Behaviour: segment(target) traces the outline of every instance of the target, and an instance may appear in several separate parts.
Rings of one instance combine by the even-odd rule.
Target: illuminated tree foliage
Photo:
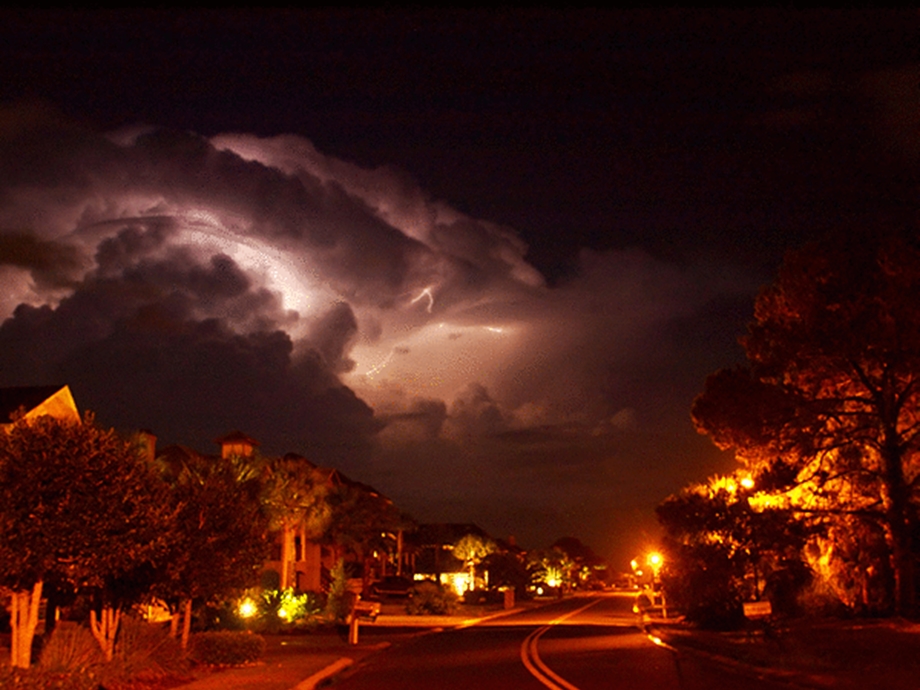
[[[547,549],[533,551],[528,554],[528,560],[535,573],[535,577],[551,587],[563,587],[572,585],[572,575],[575,563],[565,550],[555,546]]]
[[[38,604],[44,582],[52,578],[77,590],[97,594],[103,615],[93,618],[93,630],[110,659],[122,599],[109,587],[156,560],[163,552],[169,513],[157,488],[158,478],[134,446],[111,431],[98,428],[89,412],[83,423],[65,421],[45,416],[30,420],[21,419],[0,434],[0,586],[10,589],[14,615],[12,665],[26,667],[30,664],[30,650]]]
[[[914,557],[912,546],[920,471],[920,437],[920,252],[915,239],[895,231],[833,237],[788,254],[777,279],[756,300],[754,321],[743,341],[749,365],[712,374],[692,410],[697,429],[709,435],[720,448],[733,449],[759,480],[787,493],[791,505],[803,515],[854,515],[878,525],[883,530],[892,579],[887,589],[895,612],[906,614],[915,606]]]
[[[685,611],[688,619],[707,627],[733,627],[742,620],[743,601],[769,599],[777,613],[795,613],[797,592],[809,581],[809,570],[801,558],[809,528],[786,508],[771,507],[760,494],[733,478],[716,478],[705,484],[692,485],[665,500],[655,511],[665,531],[663,546],[667,554],[662,578],[671,604]]]
[[[490,540],[475,534],[466,534],[452,545],[452,554],[465,565],[469,573],[469,591],[475,590],[475,568],[490,554],[496,550],[496,545]]]

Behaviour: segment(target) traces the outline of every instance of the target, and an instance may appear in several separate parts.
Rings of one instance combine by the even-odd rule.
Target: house
[[[0,428],[8,428],[14,421],[14,417],[21,409],[25,414],[25,419],[31,419],[46,415],[65,420],[77,422],[81,421],[80,415],[68,385],[52,385],[50,386],[37,386],[0,388]]]
[[[398,530],[375,530],[374,548],[360,558],[339,544],[318,542],[312,531],[311,516],[296,517],[297,509],[293,507],[294,518],[290,520],[284,518],[282,513],[271,535],[271,551],[263,569],[263,581],[281,589],[291,587],[297,591],[319,592],[328,588],[331,570],[338,558],[343,557],[353,565],[349,570],[361,572],[365,584],[379,575],[386,575],[391,570],[399,570],[402,536]],[[275,467],[292,476],[305,478],[307,482],[324,487],[328,494],[335,494],[343,500],[353,500],[354,529],[361,529],[360,519],[367,516],[364,511],[379,505],[392,506],[392,502],[372,488],[348,478],[337,470],[320,467],[301,455],[289,453],[279,458],[261,458],[264,462],[263,468]],[[162,462],[176,467],[191,461],[220,462],[232,457],[248,458],[257,456],[258,442],[240,431],[233,431],[214,440],[220,448],[219,454],[207,455],[181,445],[166,446],[155,455]],[[291,496],[279,495],[272,498],[282,507],[289,499],[296,506],[298,499],[295,486]],[[148,432],[141,432],[150,453],[156,438]]]
[[[494,541],[485,530],[474,523],[434,523],[421,525],[411,538],[413,568],[416,580],[433,580],[462,594],[471,588],[469,572],[463,561],[454,556],[453,547],[460,539],[468,535],[473,535],[487,541]]]

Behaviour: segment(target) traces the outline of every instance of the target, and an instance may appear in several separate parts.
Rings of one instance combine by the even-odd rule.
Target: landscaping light
[[[240,603],[238,610],[239,615],[243,618],[250,618],[257,614],[257,608],[255,604],[252,600],[247,598]]]

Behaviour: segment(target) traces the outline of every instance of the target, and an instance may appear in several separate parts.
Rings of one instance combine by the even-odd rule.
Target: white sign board
[[[757,602],[746,602],[743,604],[744,614],[749,619],[769,616],[773,613],[770,601],[759,601]]]

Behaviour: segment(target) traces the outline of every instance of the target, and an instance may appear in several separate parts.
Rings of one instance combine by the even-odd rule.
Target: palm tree
[[[316,540],[324,534],[331,518],[331,508],[326,499],[329,488],[324,472],[302,456],[290,454],[270,462],[266,472],[266,493],[265,502],[268,507],[273,529],[279,530],[281,534],[281,559],[280,590],[291,586],[295,538],[299,534],[302,544],[309,540]]]
[[[495,544],[490,540],[474,534],[467,534],[459,539],[453,546],[453,553],[455,557],[464,562],[465,566],[469,568],[469,591],[475,590],[475,567],[491,553],[495,551]]]

